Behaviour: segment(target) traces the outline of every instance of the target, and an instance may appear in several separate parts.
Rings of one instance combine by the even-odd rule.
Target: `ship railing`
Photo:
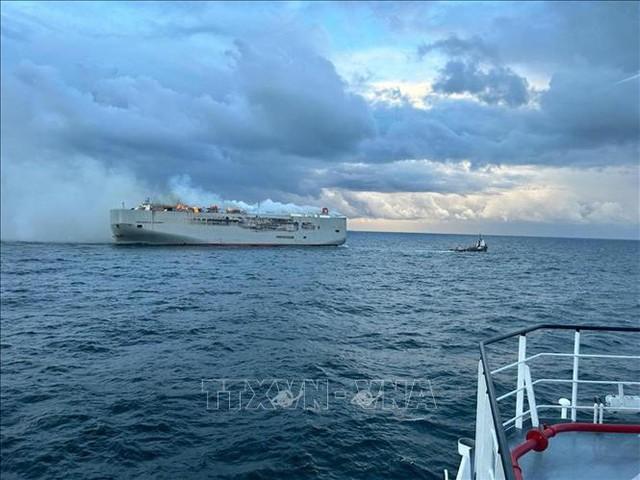
[[[533,428],[540,428],[540,411],[560,410],[560,418],[576,422],[579,412],[593,412],[593,423],[602,424],[605,411],[621,414],[639,412],[637,405],[606,405],[601,401],[596,401],[592,404],[579,404],[580,386],[617,385],[618,397],[624,404],[624,387],[640,387],[640,382],[618,379],[580,379],[580,367],[582,359],[613,360],[640,360],[640,355],[581,354],[582,341],[581,332],[622,333],[640,333],[640,328],[623,326],[615,327],[587,325],[560,325],[546,324],[531,327],[493,338],[480,343],[480,359],[478,365],[478,385],[475,441],[472,448],[467,440],[459,442],[459,453],[463,456],[456,480],[490,479],[495,480],[516,480],[507,437],[507,431],[514,428],[520,431],[527,420]],[[573,353],[553,352],[543,352],[527,356],[527,334],[540,330],[573,331]],[[530,363],[545,357],[564,357],[572,360],[571,379],[546,377],[532,380]],[[518,338],[518,352],[517,361],[495,368],[491,367],[487,350],[488,346],[516,337]],[[571,384],[571,399],[561,398],[558,405],[548,404],[537,404],[535,390],[540,384]],[[516,370],[516,388],[498,396],[496,392],[495,375]],[[500,403],[516,395],[514,416],[504,419]],[[525,410],[525,398],[529,408]]]

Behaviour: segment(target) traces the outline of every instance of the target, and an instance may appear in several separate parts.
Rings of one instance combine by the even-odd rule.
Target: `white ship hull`
[[[232,214],[226,213],[201,213],[182,211],[160,211],[136,209],[113,209],[111,213],[111,228],[115,242],[119,244],[192,245],[226,245],[259,246],[292,245],[308,246],[341,245],[346,241],[346,218],[326,215],[253,215],[245,213]]]

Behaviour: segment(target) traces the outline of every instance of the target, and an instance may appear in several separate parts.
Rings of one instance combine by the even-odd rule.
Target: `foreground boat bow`
[[[494,338],[480,344],[481,357],[479,361],[475,441],[461,438],[457,448],[462,457],[456,480],[559,480],[579,478],[584,480],[610,478],[636,480],[640,477],[640,426],[637,415],[640,411],[640,396],[625,394],[625,388],[638,390],[639,382],[617,377],[617,372],[625,372],[624,368],[612,371],[611,362],[633,362],[637,371],[639,327],[624,327],[553,325],[540,325]],[[573,334],[572,353],[543,350],[532,355],[527,353],[527,337],[533,335],[552,335],[563,332]],[[489,346],[518,338],[517,361],[494,368],[490,366],[487,353]],[[571,378],[554,378],[548,369],[559,368],[562,359],[572,362]],[[605,353],[580,353],[584,345],[582,334],[591,336],[590,351],[598,344]],[[542,401],[550,395],[549,385],[554,386],[553,393],[558,395],[565,386],[567,398],[559,398],[556,404]],[[594,391],[608,388],[618,392],[588,401]],[[552,358],[553,366],[541,371],[539,359]],[[505,419],[501,407],[514,408],[513,416]],[[592,367],[586,374],[580,363],[588,359]],[[602,342],[603,337],[615,337],[615,341],[604,347]],[[504,392],[510,374],[513,388]],[[618,351],[612,353],[610,345],[615,345]],[[541,375],[534,380],[532,371]],[[529,408],[525,411],[525,399]]]

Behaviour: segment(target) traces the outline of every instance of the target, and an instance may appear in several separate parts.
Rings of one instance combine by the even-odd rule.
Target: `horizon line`
[[[564,236],[546,235],[542,234],[538,235],[526,234],[512,234],[504,233],[500,234],[472,233],[460,233],[438,232],[395,231],[373,230],[353,230],[347,229],[348,232],[367,233],[388,233],[393,234],[398,233],[407,234],[430,235],[442,235],[465,236],[474,236],[481,235],[485,237],[512,237],[535,238],[567,239],[586,240],[610,240],[633,241],[640,241],[640,231],[637,237],[604,237]]]
[[[470,233],[423,232],[405,231],[356,230],[347,229],[347,233],[385,234],[433,235],[450,236],[467,236],[474,237],[478,235],[485,237],[534,238],[554,239],[577,240],[592,240],[623,241],[640,242],[640,236],[636,238],[628,237],[591,237],[569,236],[540,235],[520,234],[498,234]],[[95,241],[81,241],[59,240],[33,240],[5,239],[0,238],[0,243],[16,243],[39,244],[52,244],[85,245],[99,245],[116,244],[113,240]],[[288,245],[292,247],[297,245]]]

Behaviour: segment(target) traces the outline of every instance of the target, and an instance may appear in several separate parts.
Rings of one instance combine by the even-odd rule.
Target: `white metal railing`
[[[632,381],[610,380],[575,380],[579,384],[600,384],[604,385],[608,384],[617,385],[623,385],[640,386],[640,382]],[[542,378],[531,382],[534,386],[541,383],[573,383],[574,379],[564,379]],[[510,391],[498,397],[497,400],[500,401],[511,396],[520,391],[524,391],[526,387],[521,387]]]
[[[598,408],[600,412],[609,411],[637,411],[633,408],[584,405],[578,405],[579,384],[600,385],[610,384],[615,385],[640,386],[640,381],[616,380],[582,380],[579,378],[580,358],[600,359],[631,360],[640,360],[640,355],[580,354],[581,341],[580,336],[581,332],[577,329],[574,333],[574,353],[542,352],[526,357],[527,343],[526,335],[519,335],[518,361],[509,364],[491,371],[492,375],[517,367],[517,379],[516,388],[500,396],[495,399],[499,402],[516,394],[516,404],[515,415],[501,424],[506,427],[514,422],[516,428],[521,429],[528,414],[533,427],[538,427],[538,410],[542,408],[568,408],[560,405],[540,405],[534,408],[530,406],[530,410],[524,411],[524,404],[525,392],[530,403],[535,401],[533,386],[544,383],[571,383],[571,401],[568,407],[571,411],[571,421],[576,422],[578,410],[594,410]],[[572,379],[552,378],[541,378],[534,381],[530,381],[530,374],[529,363],[542,357],[558,357],[573,358]]]
[[[628,355],[584,354],[563,353],[549,352],[542,352],[522,359],[491,371],[492,375],[502,372],[541,357],[568,357],[589,358],[621,359],[638,359],[640,356]],[[526,336],[525,339],[525,346],[526,344]]]

